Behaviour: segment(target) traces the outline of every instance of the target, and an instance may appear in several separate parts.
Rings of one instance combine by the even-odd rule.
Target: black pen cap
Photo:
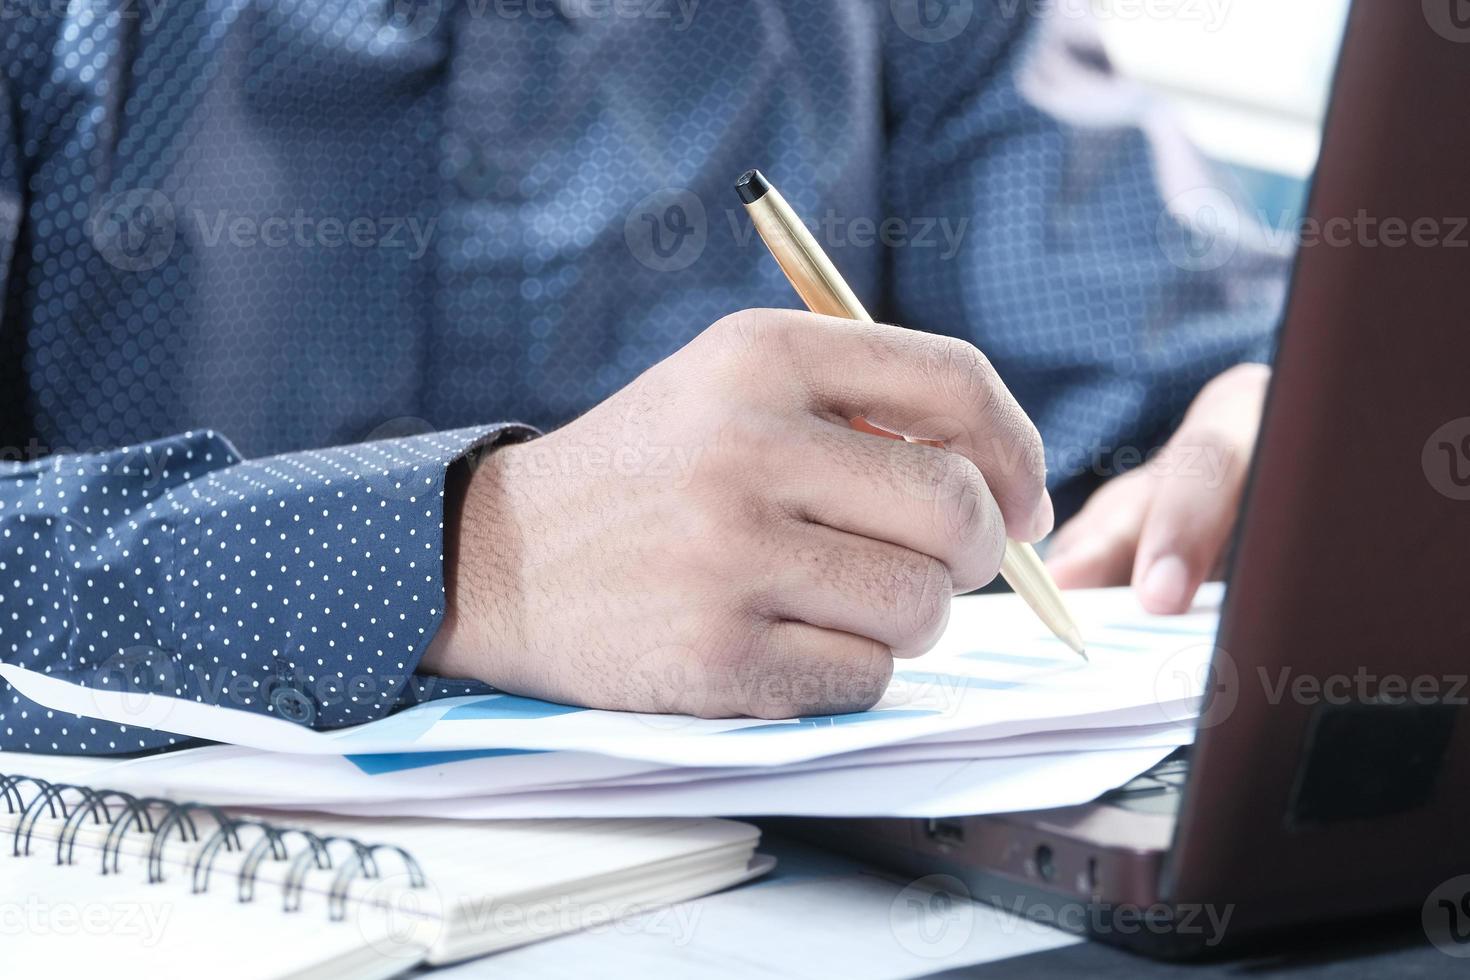
[[[749,205],[754,203],[764,197],[771,189],[771,184],[759,170],[753,169],[743,173],[736,183],[736,188],[744,204]]]

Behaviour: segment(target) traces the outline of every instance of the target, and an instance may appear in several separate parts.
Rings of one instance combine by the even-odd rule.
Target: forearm
[[[496,426],[246,461],[216,433],[192,433],[125,450],[82,456],[60,456],[8,468],[0,482],[0,533],[5,539],[0,651],[7,661],[84,685],[156,693],[284,717],[322,729],[383,717],[423,688],[414,675],[444,613],[443,506],[446,470],[469,451],[531,430]],[[171,744],[171,737],[146,731],[104,732],[97,723],[30,723],[46,713],[7,691],[0,747],[24,751],[124,752]]]

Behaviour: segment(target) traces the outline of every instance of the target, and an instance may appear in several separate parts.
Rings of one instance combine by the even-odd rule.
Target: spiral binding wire
[[[126,835],[132,830],[151,836],[147,856],[148,883],[164,881],[164,851],[170,835],[176,833],[182,842],[202,844],[188,867],[193,894],[207,891],[213,866],[220,850],[244,854],[237,877],[237,900],[242,903],[254,901],[256,879],[263,861],[290,862],[282,887],[283,912],[300,910],[306,879],[311,870],[335,872],[328,893],[328,910],[333,921],[345,919],[351,882],[355,878],[380,879],[379,853],[395,854],[405,869],[411,888],[424,888],[427,881],[418,862],[403,848],[384,844],[368,845],[350,837],[318,835],[302,828],[277,826],[252,816],[232,817],[214,805],[137,796],[117,790],[98,789],[26,776],[0,773],[0,797],[9,815],[20,815],[12,834],[11,852],[14,857],[30,856],[35,827],[44,814],[63,823],[56,842],[56,864],[74,865],[76,839],[85,823],[108,827],[101,853],[101,874],[120,874],[120,855]],[[247,828],[259,833],[247,850],[240,833]],[[213,821],[213,830],[202,836],[197,814]],[[293,853],[288,842],[299,837],[306,845]],[[332,854],[334,843],[347,852],[337,859]]]

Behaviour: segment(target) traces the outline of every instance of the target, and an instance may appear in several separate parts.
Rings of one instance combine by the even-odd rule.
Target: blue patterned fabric
[[[92,686],[122,685],[275,713],[321,728],[367,721],[416,698],[468,690],[414,674],[443,609],[441,503],[445,466],[508,419],[549,429],[594,405],[727,312],[796,302],[744,215],[731,187],[741,170],[760,165],[807,217],[870,309],[895,323],[970,338],[988,353],[1046,437],[1059,512],[1065,516],[1112,469],[1119,450],[1155,445],[1206,379],[1240,360],[1266,356],[1283,264],[1232,238],[1199,241],[1199,229],[1178,217],[1152,118],[1090,47],[1000,0],[699,3],[695,0],[98,0],[69,4],[0,0],[0,446],[0,659]],[[0,748],[44,752],[130,752],[173,744],[171,736],[54,715],[0,685]]]

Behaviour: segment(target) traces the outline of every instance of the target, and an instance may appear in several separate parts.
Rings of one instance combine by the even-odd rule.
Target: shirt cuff
[[[420,659],[439,628],[445,607],[443,571],[445,482],[449,467],[471,452],[539,435],[528,426],[500,424],[293,454],[237,464],[191,482],[173,493],[175,533],[172,583],[176,651],[189,669],[195,699],[279,716],[312,728],[327,729],[373,721],[412,701],[486,690],[475,685],[414,677]]]

